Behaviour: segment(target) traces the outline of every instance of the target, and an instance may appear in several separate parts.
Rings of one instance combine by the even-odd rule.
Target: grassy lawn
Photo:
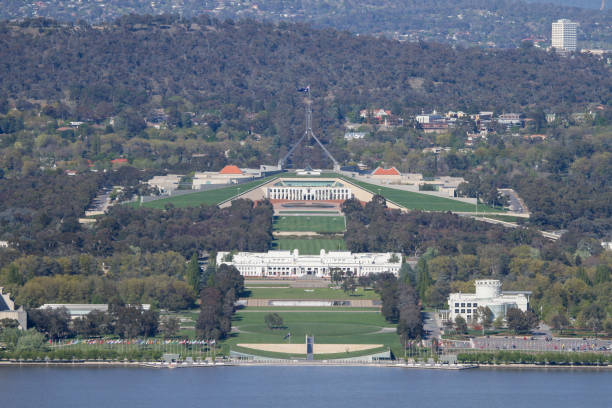
[[[385,349],[390,346],[396,356],[404,355],[399,337],[395,332],[377,333],[383,328],[395,328],[394,324],[387,323],[379,312],[363,309],[309,308],[249,308],[238,310],[233,318],[232,325],[239,332],[232,332],[229,337],[218,345],[218,349],[228,350],[230,346],[233,350],[265,356],[283,358],[292,357],[286,354],[257,351],[236,347],[240,343],[289,343],[289,340],[282,340],[288,333],[292,334],[291,343],[304,343],[306,334],[315,335],[315,343],[326,344],[383,344]],[[283,318],[284,328],[271,330],[266,327],[264,316],[271,312],[276,312]],[[322,355],[314,356],[318,359],[349,357],[359,355],[365,355],[383,351],[383,349],[374,349],[365,351],[346,354]],[[195,324],[199,313],[193,310],[180,313],[181,317],[192,318]],[[195,338],[195,331],[191,330],[181,330],[180,335],[191,338]]]
[[[248,289],[250,293],[249,297],[257,299],[284,299],[299,300],[303,299],[332,300],[380,300],[378,294],[372,290],[365,290],[359,287],[352,296],[339,289],[325,288],[261,288],[253,287]]]
[[[476,212],[475,205],[463,202],[430,195],[384,187],[355,180],[356,179],[344,178],[355,184],[373,193],[379,193],[388,199],[396,203],[409,209],[414,209],[430,211],[444,211],[467,212]],[[498,209],[478,204],[478,212],[503,212],[503,209]]]
[[[198,192],[172,197],[165,198],[158,200],[143,203],[142,206],[151,208],[164,209],[166,204],[172,204],[176,207],[191,207],[198,206],[202,204],[209,205],[215,205],[245,191],[258,186],[274,178],[273,176],[262,179],[218,189]]]
[[[314,335],[316,343],[325,344],[383,344],[398,353],[401,348],[399,336],[395,333],[376,333],[384,327],[396,327],[386,322],[379,313],[364,313],[344,311],[334,312],[303,312],[279,313],[283,319],[284,328],[271,330],[265,325],[264,318],[268,312],[252,312],[238,311],[234,317],[233,326],[239,329],[239,333],[233,333],[227,342],[234,350],[254,353],[253,350],[239,348],[234,345],[241,343],[288,343],[290,340],[282,340],[287,333],[291,333],[291,343],[304,343],[306,334]],[[344,354],[324,355],[314,356],[319,359],[347,357],[355,355],[365,355],[381,351],[384,349],[374,349],[364,352]],[[258,350],[257,354],[285,358],[290,356],[277,353],[265,353]]]
[[[319,343],[342,344],[360,344],[385,343],[377,340],[377,336],[390,333],[375,333],[385,327],[396,327],[386,322],[380,313],[366,313],[345,311],[331,312],[293,312],[287,313],[279,312],[285,326],[281,329],[268,329],[264,320],[267,311],[253,312],[238,311],[234,317],[232,325],[240,330],[235,337],[231,339],[231,343],[283,343],[283,337],[288,333],[292,333],[292,343],[302,343],[306,334],[315,335],[315,341]]]
[[[339,233],[345,231],[345,223],[344,216],[280,216],[274,217],[274,229],[277,231],[309,231],[323,233]]]
[[[308,238],[278,238],[273,243],[273,249],[278,250],[289,250],[298,249],[300,254],[309,254],[314,255],[319,254],[321,249],[325,249],[326,251],[335,250],[346,250],[346,246],[344,240],[341,238],[332,239]]]

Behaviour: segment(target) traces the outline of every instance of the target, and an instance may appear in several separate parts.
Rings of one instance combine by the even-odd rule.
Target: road
[[[426,334],[426,339],[438,338],[439,339],[441,335],[440,325],[439,324],[435,317],[435,312],[423,312],[424,330]]]
[[[512,212],[523,213],[529,212],[522,199],[519,196],[513,189],[498,189],[502,194],[508,198],[509,202],[509,207]]]

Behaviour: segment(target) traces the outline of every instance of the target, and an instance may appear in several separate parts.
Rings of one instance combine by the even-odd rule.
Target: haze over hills
[[[306,22],[319,27],[330,27],[355,33],[383,35],[409,41],[427,40],[454,44],[509,48],[517,46],[525,38],[539,39],[545,43],[550,41],[551,22],[560,18],[571,18],[580,23],[578,41],[588,48],[598,47],[612,48],[612,13],[566,6],[534,3],[530,4],[515,0],[438,0],[425,2],[413,0],[346,0],[341,2],[318,0],[246,0],[234,1],[210,0],[173,0],[155,3],[143,0],[106,0],[102,2],[83,2],[75,0],[45,0],[25,3],[21,0],[5,0],[0,11],[0,19],[20,19],[34,17],[50,17],[65,21],[85,20],[94,23],[113,20],[125,14],[157,14],[170,13],[190,17],[209,12],[217,17],[234,19],[251,18],[273,21]]]

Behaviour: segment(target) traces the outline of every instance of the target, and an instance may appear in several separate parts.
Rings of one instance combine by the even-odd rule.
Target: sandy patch
[[[382,344],[320,344],[314,343],[314,354],[331,354],[353,352],[362,351],[384,347]],[[242,347],[269,352],[273,352],[289,354],[306,354],[306,344],[266,344],[242,343],[237,346]]]
[[[306,344],[258,344],[244,343],[242,344],[237,344],[237,346],[242,347],[258,350],[270,352],[284,353],[289,354],[306,354]]]

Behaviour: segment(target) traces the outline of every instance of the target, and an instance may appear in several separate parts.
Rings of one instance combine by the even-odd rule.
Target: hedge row
[[[612,355],[608,354],[598,353],[568,352],[552,352],[530,353],[519,351],[496,351],[494,352],[481,352],[459,353],[457,356],[459,362],[477,364],[537,364],[560,365],[606,365],[612,363]]]

